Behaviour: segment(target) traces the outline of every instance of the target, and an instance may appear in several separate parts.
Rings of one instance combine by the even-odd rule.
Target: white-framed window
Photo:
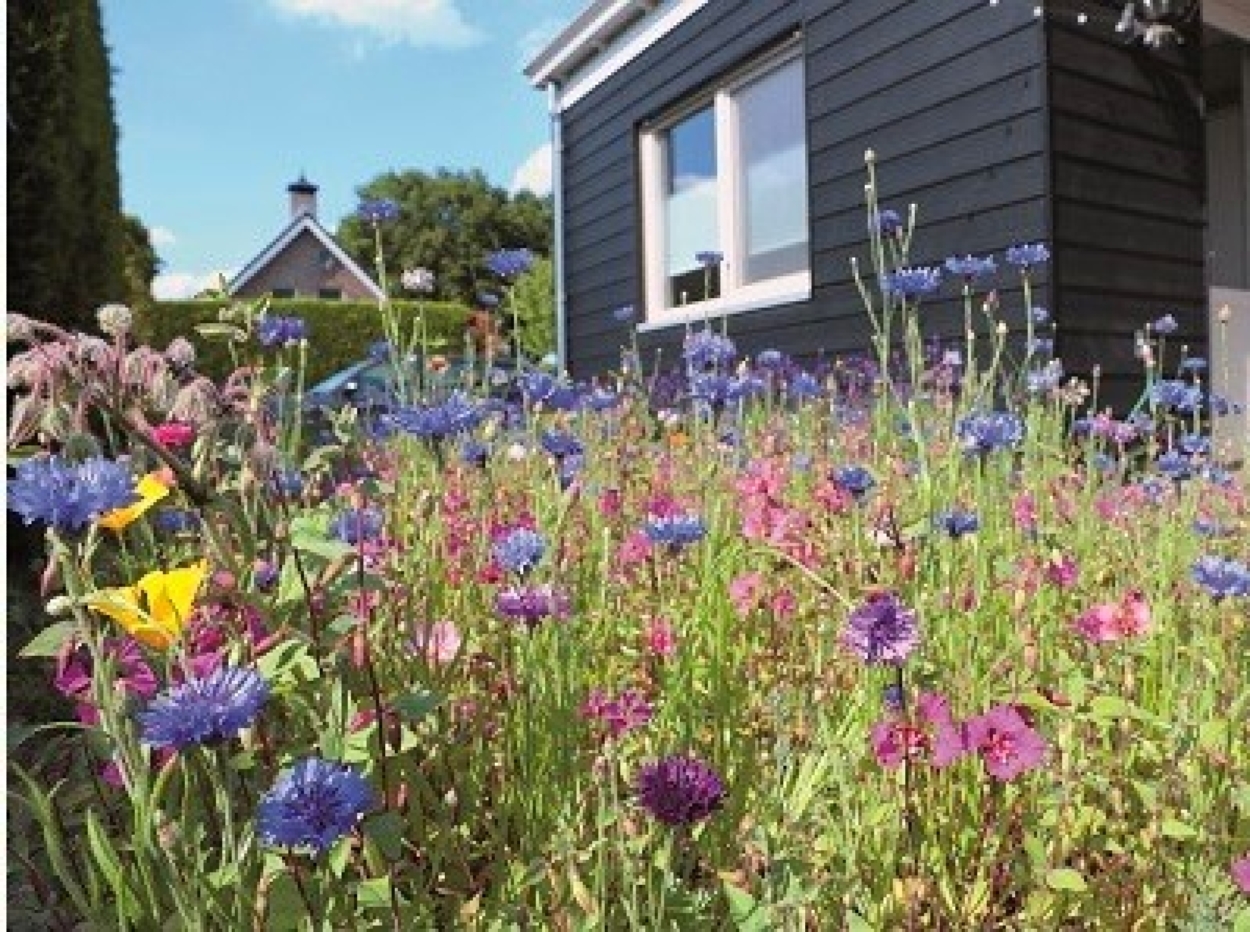
[[[801,46],[793,44],[760,59],[641,131],[639,142],[646,318],[643,329],[799,300],[811,297],[807,170],[805,86]]]

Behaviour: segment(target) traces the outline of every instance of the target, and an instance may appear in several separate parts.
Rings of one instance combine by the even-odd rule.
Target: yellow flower
[[[165,650],[179,637],[190,616],[197,593],[207,574],[208,566],[206,560],[167,572],[154,571],[145,575],[133,586],[98,590],[87,597],[87,603],[90,608],[115,620],[130,634],[142,643],[157,650]]]
[[[119,532],[139,517],[154,504],[169,494],[169,487],[158,477],[159,473],[151,473],[140,479],[137,489],[140,499],[131,505],[108,512],[97,521],[100,526]]]

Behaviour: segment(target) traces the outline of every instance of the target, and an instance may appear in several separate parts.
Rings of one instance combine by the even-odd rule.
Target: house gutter
[[[556,334],[556,351],[559,373],[567,372],[566,296],[564,280],[564,234],[562,168],[562,125],[558,82],[549,79],[547,86],[550,124],[551,168],[554,226],[553,235],[553,269]]]

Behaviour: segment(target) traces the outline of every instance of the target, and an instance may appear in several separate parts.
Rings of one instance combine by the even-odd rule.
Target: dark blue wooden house
[[[1181,326],[1171,339],[1204,354],[1212,331],[1212,290],[1241,309],[1232,315],[1240,367],[1226,390],[1245,394],[1250,376],[1250,250],[1246,233],[1250,214],[1250,0],[595,0],[530,63],[525,73],[551,102],[557,214],[557,267],[561,352],[574,377],[588,377],[615,368],[628,331],[613,310],[635,306],[645,358],[675,362],[687,322],[727,315],[729,330],[745,353],[772,347],[807,359],[864,350],[870,327],[851,278],[850,259],[867,260],[864,151],[875,152],[881,206],[919,210],[913,262],[933,265],[954,254],[998,255],[1002,310],[1013,330],[1024,320],[1017,279],[1000,259],[1013,244],[1045,242],[1054,259],[1038,271],[1036,302],[1054,312],[1058,352],[1070,372],[1087,373],[1099,363],[1110,394],[1126,395],[1140,376],[1133,336],[1145,323],[1170,312]],[[957,286],[952,282],[925,306],[930,330],[954,336],[963,330]],[[720,252],[723,261],[708,268],[696,256]]]

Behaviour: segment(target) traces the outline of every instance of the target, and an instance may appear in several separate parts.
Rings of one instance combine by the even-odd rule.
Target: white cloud
[[[483,38],[482,34],[467,22],[456,5],[457,0],[270,0],[271,5],[289,15],[306,18],[322,24],[363,31],[387,43],[406,43],[414,46],[460,48],[475,44]]]
[[[174,245],[177,241],[175,234],[167,228],[159,226],[154,226],[149,231],[149,238],[152,246],[157,249]]]
[[[153,296],[158,300],[177,300],[191,298],[202,291],[219,286],[219,277],[224,276],[227,282],[235,275],[233,271],[192,272],[180,272],[172,271],[158,274],[152,283]]]
[[[549,141],[533,151],[515,171],[510,186],[510,192],[515,193],[521,190],[528,190],[541,197],[552,193],[552,148]]]

